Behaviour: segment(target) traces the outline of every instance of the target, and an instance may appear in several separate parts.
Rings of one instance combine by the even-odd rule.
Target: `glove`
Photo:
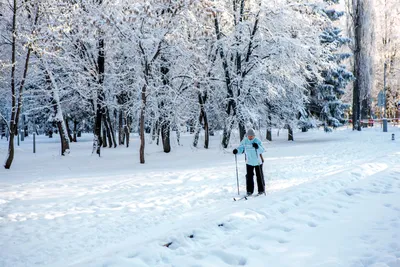
[[[237,148],[236,150],[235,148],[233,151],[233,154],[237,154],[238,152]]]
[[[252,146],[256,149],[260,148],[259,147],[257,143],[253,143]]]

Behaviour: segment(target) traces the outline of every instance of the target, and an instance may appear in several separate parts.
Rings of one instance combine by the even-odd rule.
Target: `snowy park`
[[[285,131],[274,131],[272,143],[261,138],[266,149],[264,168],[267,195],[234,202],[232,197],[237,197],[237,188],[235,158],[230,149],[221,149],[219,133],[211,139],[209,150],[190,146],[193,136],[189,134],[181,136],[181,145],[173,141],[173,151],[166,155],[154,143],[149,145],[146,164],[137,163],[139,138],[132,136],[131,147],[108,150],[100,158],[91,152],[93,134],[84,135],[77,143],[72,144],[72,153],[60,157],[58,139],[38,136],[36,154],[32,154],[32,138],[26,138],[16,150],[18,156],[13,170],[0,169],[0,266],[7,267],[31,266],[138,266],[303,266],[400,267],[400,140],[391,140],[392,133],[400,138],[400,128],[390,127],[386,134],[378,126],[359,132],[343,127],[331,133],[315,130],[305,133],[296,133],[295,141],[287,142]],[[245,193],[245,164],[243,155],[238,155],[238,175],[241,195]],[[0,142],[0,154],[4,155],[8,145],[3,138]]]
[[[0,267],[223,267],[236,266],[259,267],[400,267],[400,30],[400,0],[57,0],[0,0],[0,197]]]

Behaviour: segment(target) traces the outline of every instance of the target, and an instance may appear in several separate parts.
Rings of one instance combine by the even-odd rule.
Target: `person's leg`
[[[256,173],[257,179],[258,192],[260,193],[264,193],[265,189],[265,182],[264,180],[262,166],[263,166],[262,164],[258,166],[255,166]]]
[[[246,164],[246,185],[247,193],[253,194],[254,190],[254,179],[253,181],[254,173],[254,166],[253,166]]]

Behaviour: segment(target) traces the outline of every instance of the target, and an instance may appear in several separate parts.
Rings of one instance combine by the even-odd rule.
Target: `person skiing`
[[[246,164],[246,183],[247,195],[252,195],[254,192],[254,179],[253,181],[254,173],[254,169],[255,169],[257,180],[258,194],[264,194],[265,190],[265,186],[263,174],[262,170],[262,166],[263,160],[261,155],[265,150],[260,140],[255,137],[255,132],[253,129],[249,129],[246,134],[248,136],[243,139],[238,147],[233,150],[233,154],[241,153],[245,152]]]

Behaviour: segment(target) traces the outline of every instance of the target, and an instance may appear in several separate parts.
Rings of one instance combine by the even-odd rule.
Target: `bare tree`
[[[370,0],[353,0],[347,2],[348,11],[350,16],[350,35],[353,39],[353,44],[350,46],[354,55],[353,70],[355,78],[353,85],[353,93],[352,116],[353,130],[361,131],[361,120],[368,117],[367,116],[369,109],[369,98],[372,87],[373,71],[373,61],[372,52],[374,36],[372,30],[372,21],[371,4]]]
[[[18,82],[16,77],[17,67],[17,61],[16,56],[19,51],[17,51],[17,37],[19,33],[17,31],[17,18],[20,18],[20,11],[26,7],[23,5],[18,6],[18,0],[13,0],[12,5],[12,17],[11,40],[11,44],[12,48],[11,53],[11,94],[12,100],[10,124],[10,135],[8,153],[6,161],[4,166],[7,170],[11,167],[14,157],[14,137],[18,131],[18,127],[19,119],[23,101],[23,94],[25,83],[27,76],[29,66],[29,62],[32,50],[33,45],[32,41],[27,43],[27,49],[26,53],[25,60],[22,71],[23,71],[22,77]],[[32,15],[34,19],[33,25],[33,29],[31,31],[31,35],[34,36],[35,28],[38,22],[39,14],[39,6],[35,3],[24,3],[33,5],[24,9],[33,13]]]
[[[53,108],[54,112],[52,121],[56,123],[60,135],[61,143],[61,155],[65,156],[64,155],[69,152],[70,147],[69,146],[69,139],[66,125],[62,111],[59,94],[59,89],[56,81],[52,73],[49,69],[48,65],[43,59],[43,63],[45,72],[46,82],[50,88],[51,94],[51,104]]]
[[[398,30],[398,26],[400,22],[400,12],[398,8],[398,2],[394,0],[376,0],[374,4],[377,10],[382,10],[383,16],[376,16],[375,23],[377,53],[375,58],[376,60],[375,69],[376,77],[375,90],[372,95],[376,97],[381,90],[385,95],[385,107],[382,111],[381,107],[375,111],[382,116],[389,117],[394,117],[400,100],[399,82],[400,76],[400,61],[398,52],[400,45],[400,33]]]

